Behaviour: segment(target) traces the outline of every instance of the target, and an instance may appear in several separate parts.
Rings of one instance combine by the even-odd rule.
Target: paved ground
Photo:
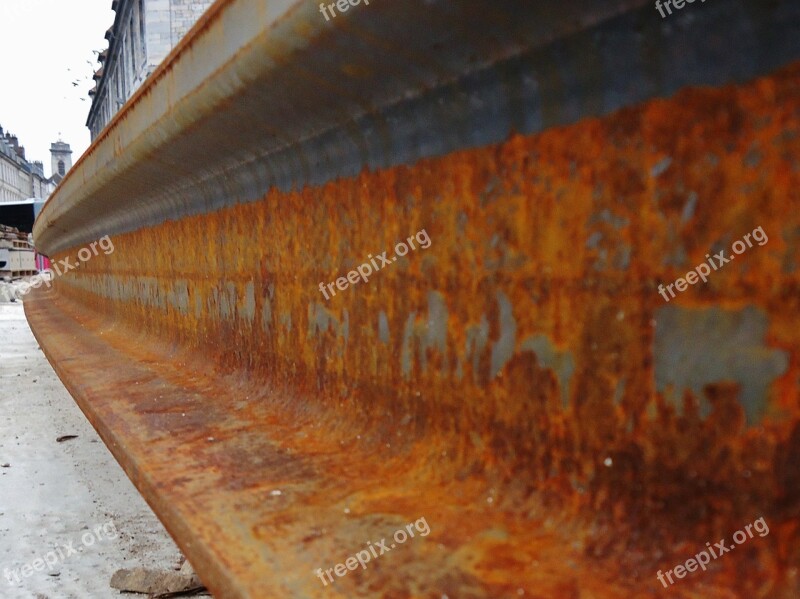
[[[49,365],[25,321],[21,303],[0,303],[0,574],[0,596],[4,599],[104,599],[121,595],[109,587],[110,578],[117,569],[139,566],[170,569],[178,564],[180,553],[160,523],[130,482],[69,395]],[[78,435],[74,439],[56,442],[63,435]],[[127,597],[145,597],[141,595],[123,595]]]

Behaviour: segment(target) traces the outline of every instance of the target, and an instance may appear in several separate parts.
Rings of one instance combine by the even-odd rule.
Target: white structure
[[[92,102],[87,122],[93,141],[119,109],[135,92],[211,4],[214,0],[113,0],[112,8],[116,13],[114,24],[105,34],[110,46],[97,57],[102,66],[95,74],[96,87],[89,92]]]
[[[10,133],[5,133],[0,126],[0,204],[23,201],[32,198],[47,198],[55,186],[53,181],[45,177],[43,163],[35,161],[30,162],[26,159],[24,147],[20,145],[17,137]],[[69,150],[69,145],[63,145]]]
[[[50,149],[52,173],[53,178],[56,183],[60,182],[72,166],[72,152],[69,145],[60,140],[52,144]]]

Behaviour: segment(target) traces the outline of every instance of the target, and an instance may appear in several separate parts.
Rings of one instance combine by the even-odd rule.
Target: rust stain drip
[[[318,455],[338,483],[336,499],[320,492],[291,507],[259,515],[253,548],[274,534],[322,540],[299,543],[296,555],[314,555],[320,563],[289,563],[308,596],[324,596],[312,569],[331,566],[358,549],[386,513],[428,518],[432,535],[373,570],[337,580],[335,592],[353,596],[422,597],[512,597],[618,597],[796,597],[800,559],[800,399],[798,392],[800,281],[800,63],[749,84],[715,89],[691,89],[601,118],[483,148],[288,193],[270,192],[264,200],[115,237],[115,253],[93,259],[54,283],[66,311],[65,297],[138,331],[190,349],[214,367],[208,374],[186,372],[185,386],[198,391],[215,414],[248,420],[254,440],[263,432],[306,460]],[[665,303],[656,290],[760,225],[770,238],[669,303],[688,315],[711,309],[733,315],[753,307],[768,327],[753,356],[771,355],[784,366],[770,375],[757,420],[746,424],[738,383],[709,379],[702,394],[656,389],[655,327]],[[763,515],[772,531],[664,591],[654,576]],[[433,242],[326,302],[317,284],[333,280],[424,227]],[[208,460],[230,492],[268,472],[246,459],[238,464]],[[117,325],[104,338],[111,346],[156,362]],[[325,509],[340,499],[363,517],[359,526],[337,522]],[[212,374],[227,371],[247,376],[223,398]],[[348,545],[334,544],[319,531],[327,527],[353,534]],[[703,344],[708,331],[687,331],[686,344]],[[213,436],[233,444],[238,434],[221,426]],[[174,459],[189,460],[197,445],[181,447]],[[382,340],[379,323],[385,315],[390,339]],[[155,416],[140,413],[143,422],[155,427]],[[86,327],[102,322],[83,314]],[[414,587],[414,575],[432,586]]]

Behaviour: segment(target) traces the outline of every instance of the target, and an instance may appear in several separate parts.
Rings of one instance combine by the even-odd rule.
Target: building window
[[[141,53],[142,67],[145,67],[146,51],[145,24],[145,9],[143,4],[143,0],[139,0],[138,4],[139,26],[139,33],[141,41]]]
[[[135,68],[135,64],[134,31],[132,26],[126,38],[124,45],[124,50],[127,54],[126,65],[126,100],[133,93],[135,82],[135,76],[134,72]]]
[[[137,5],[134,5],[134,9],[130,19],[129,28],[130,34],[132,41],[132,56],[131,61],[133,69],[133,78],[135,83],[136,77],[135,73],[138,62],[138,57],[140,52],[139,47],[141,42],[138,36],[138,31],[136,13]]]
[[[59,160],[61,161],[58,161],[58,171],[59,175],[64,176],[65,174],[65,165],[64,161]]]

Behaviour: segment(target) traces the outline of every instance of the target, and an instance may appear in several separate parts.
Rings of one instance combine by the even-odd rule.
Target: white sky
[[[111,0],[0,0],[0,125],[5,131],[17,135],[29,161],[38,160],[44,162],[46,175],[51,175],[49,147],[59,136],[72,147],[74,164],[89,145],[90,137],[85,125],[90,105],[88,91],[95,85],[91,75],[99,66],[92,51],[106,48],[105,32],[113,24],[114,14],[110,9]]]

